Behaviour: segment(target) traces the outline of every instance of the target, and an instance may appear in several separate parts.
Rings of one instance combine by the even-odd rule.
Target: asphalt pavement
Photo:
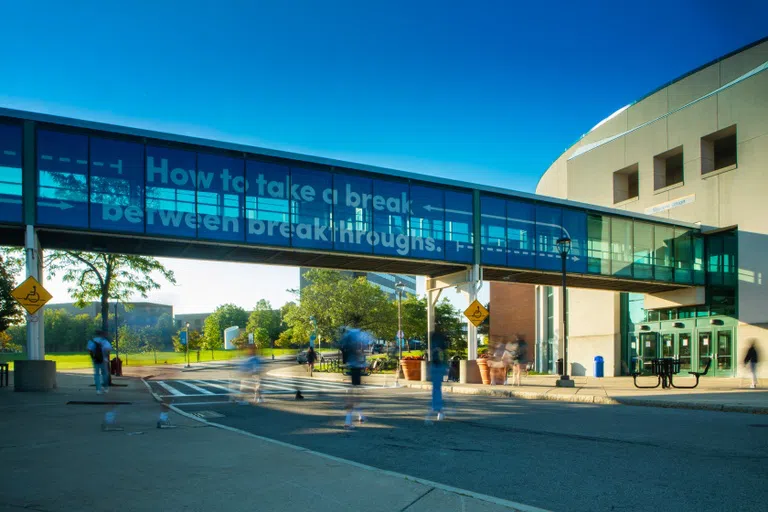
[[[371,389],[360,392],[369,421],[350,432],[342,429],[346,392],[328,393],[297,401],[285,396],[268,397],[266,404],[253,406],[218,403],[175,406],[184,412],[208,417],[210,422],[344,459],[520,503],[558,511],[577,511],[654,509],[687,511],[716,510],[764,511],[768,493],[764,484],[768,459],[768,417],[762,415],[556,402],[499,397],[449,395],[447,421],[429,425],[425,423],[429,393],[417,389]]]

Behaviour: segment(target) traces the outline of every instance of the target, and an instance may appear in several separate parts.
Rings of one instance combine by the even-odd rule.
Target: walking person
[[[751,382],[750,389],[757,389],[758,379],[757,375],[758,353],[756,347],[756,341],[753,337],[750,341],[751,343],[749,348],[747,351],[744,363],[748,368],[751,374]]]
[[[444,419],[444,403],[442,393],[442,384],[447,371],[448,357],[447,351],[448,347],[448,341],[445,335],[440,331],[436,330],[431,335],[431,339],[429,372],[429,376],[432,386],[432,396],[430,410],[425,421],[428,425],[432,422],[431,418],[433,414],[438,422]]]
[[[347,397],[345,405],[346,410],[344,428],[349,430],[354,428],[352,421],[353,416],[357,414],[359,423],[364,423],[366,419],[362,412],[359,401],[357,389],[361,384],[362,373],[365,366],[365,351],[370,343],[371,338],[369,334],[360,329],[361,318],[356,315],[351,318],[350,326],[342,338],[341,343],[343,354],[343,360],[349,369],[351,379],[352,387],[347,393]]]
[[[313,372],[315,363],[317,360],[317,354],[314,350],[314,348],[310,346],[307,352],[307,365],[310,378],[313,377]]]
[[[516,386],[521,386],[521,374],[528,363],[527,352],[527,344],[525,340],[518,338],[516,343],[517,347],[515,353],[515,358],[513,362],[514,366],[513,371],[513,384]]]
[[[94,379],[97,395],[109,392],[109,373],[108,364],[110,352],[112,347],[107,338],[107,333],[102,330],[97,330],[94,337],[87,342],[87,350],[89,353],[92,361],[94,372]]]

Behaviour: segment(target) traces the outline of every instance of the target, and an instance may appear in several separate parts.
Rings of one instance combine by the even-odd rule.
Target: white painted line
[[[2,152],[6,155],[11,156],[15,156],[16,154],[16,152],[15,151],[5,150]]]
[[[200,387],[194,384],[190,381],[180,381],[180,382],[189,387],[199,392],[204,395],[213,395],[216,394],[206,389]]]
[[[49,155],[41,155],[41,159],[46,160],[53,160],[53,157]]]
[[[291,388],[274,384],[267,383],[263,383],[261,384],[262,388],[267,388],[281,390],[291,392],[295,392],[297,388]]]
[[[193,382],[195,382],[202,385],[205,385],[209,387],[221,389],[225,391],[230,392],[232,391],[230,387],[224,386],[217,384],[213,383],[213,381],[207,381],[197,380]],[[220,381],[214,381],[217,382],[222,382]]]
[[[174,396],[185,396],[185,394],[175,388],[172,387],[165,383],[165,381],[155,381],[156,383]]]
[[[262,382],[295,386],[312,389],[329,390],[344,390],[349,389],[350,386],[338,385],[331,382],[315,381],[311,381],[308,379],[278,379],[280,380],[267,379]]]

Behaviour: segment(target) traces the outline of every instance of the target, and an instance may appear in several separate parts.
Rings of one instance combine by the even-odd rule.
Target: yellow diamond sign
[[[476,327],[483,323],[484,320],[488,317],[489,313],[488,311],[479,301],[475,300],[464,312],[464,314],[470,322],[476,326]]]
[[[34,314],[48,302],[52,297],[48,291],[33,277],[29,277],[20,285],[12,291],[12,296],[27,310],[29,314]]]

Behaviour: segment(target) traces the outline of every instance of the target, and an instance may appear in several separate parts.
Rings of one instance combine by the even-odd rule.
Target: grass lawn
[[[50,353],[46,355],[46,360],[54,360],[57,364],[57,370],[88,368],[92,365],[90,357],[87,353]],[[144,366],[155,365],[155,354],[150,352],[146,353],[125,354],[121,351],[120,356],[124,366]],[[199,362],[219,361],[232,359],[241,356],[240,351],[234,350],[230,351],[216,350],[212,354],[210,350],[201,350]],[[181,352],[156,352],[157,364],[182,364],[186,362],[185,353]],[[12,361],[16,359],[26,359],[26,354],[0,353],[0,362],[9,362],[12,370],[13,366]],[[275,356],[295,354],[297,349],[274,349]],[[191,363],[198,362],[197,351],[190,351],[189,357]],[[258,352],[263,356],[271,357],[272,349],[264,349]]]

